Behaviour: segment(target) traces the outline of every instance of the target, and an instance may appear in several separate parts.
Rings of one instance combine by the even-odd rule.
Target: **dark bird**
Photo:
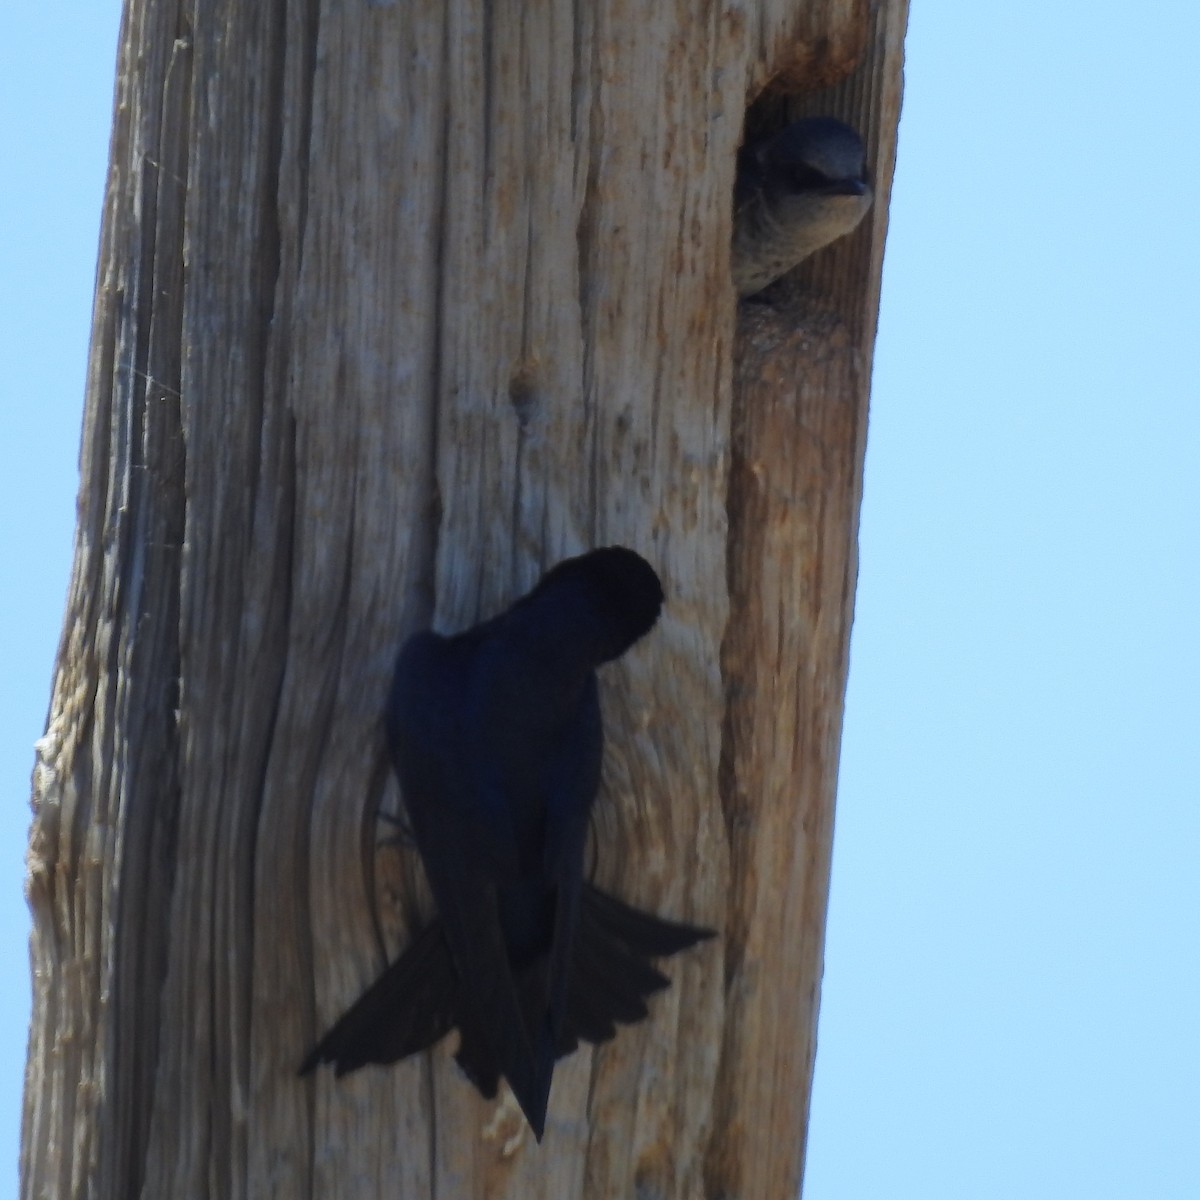
[[[390,1063],[431,1046],[456,1026],[460,1033],[457,1062],[485,1097],[494,1097],[500,1075],[507,1080],[536,1136],[542,1137],[554,1063],[583,1041],[599,1044],[615,1036],[615,1026],[647,1016],[646,997],[669,983],[648,960],[676,953],[712,933],[638,911],[583,881],[588,817],[599,787],[603,741],[596,668],[622,654],[655,625],[664,598],[658,577],[647,562],[630,549],[609,546],[559,563],[507,611],[457,636],[418,633],[401,648],[386,712],[386,735],[411,826],[437,908],[437,916],[332,1028],[304,1061],[302,1073],[329,1061],[340,1075],[369,1063]]]
[[[767,137],[745,145],[740,152],[735,187],[731,276],[740,297],[756,294],[820,248],[854,230],[871,206],[873,194],[865,169],[865,150],[861,139],[852,127],[830,117],[804,118]]]

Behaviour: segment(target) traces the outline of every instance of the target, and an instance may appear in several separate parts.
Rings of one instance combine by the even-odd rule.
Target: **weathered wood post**
[[[798,1188],[813,1056],[871,352],[898,110],[905,0],[741,0],[740,4],[453,0],[437,4],[303,0],[126,0],[89,376],[76,556],[46,735],[38,745],[29,874],[35,979],[22,1160],[25,1196],[787,1198]],[[659,568],[669,600],[660,629],[603,677],[609,748],[594,837],[599,881],[642,907],[717,926],[722,936],[678,960],[649,1020],[559,1065],[544,1144],[535,1147],[513,1106],[485,1104],[455,1072],[447,1046],[389,1069],[298,1080],[295,1068],[312,1041],[402,945],[420,900],[409,851],[375,846],[374,806],[396,803],[378,723],[396,647],[415,628],[458,629],[498,609],[562,555],[614,541],[635,547]],[[813,259],[771,305],[735,304],[728,265],[733,171],[748,102],[766,90],[764,113],[781,97],[849,119],[868,134],[877,193],[874,212],[853,237]]]

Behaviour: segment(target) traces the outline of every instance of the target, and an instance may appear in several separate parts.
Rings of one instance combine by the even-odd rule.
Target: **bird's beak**
[[[838,195],[859,196],[867,194],[871,188],[865,180],[854,180],[841,180],[832,182],[823,189],[827,194]]]

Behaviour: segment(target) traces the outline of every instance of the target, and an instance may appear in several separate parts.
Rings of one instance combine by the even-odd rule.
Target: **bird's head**
[[[775,219],[801,233],[813,250],[849,232],[858,224],[871,205],[873,191],[867,174],[865,146],[854,128],[829,116],[800,119],[779,131],[756,148],[762,191],[773,207]]]
[[[651,629],[658,619],[664,599],[661,583],[656,573],[647,561],[634,551],[622,546],[608,546],[564,560],[544,574],[526,600],[531,605],[552,606],[574,624],[573,634],[587,646],[588,656],[594,664],[610,661],[620,656]]]
[[[870,191],[866,168],[866,151],[861,138],[852,127],[834,118],[826,117],[809,117],[792,123],[755,146],[753,152],[767,190],[779,192],[861,195]]]
[[[739,295],[750,296],[824,246],[854,230],[871,206],[873,195],[867,171],[865,146],[855,129],[831,117],[803,118],[760,140],[748,143],[741,151],[736,185],[732,272]]]

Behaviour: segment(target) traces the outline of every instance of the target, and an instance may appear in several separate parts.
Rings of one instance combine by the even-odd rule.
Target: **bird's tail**
[[[517,982],[533,1046],[553,1038],[553,1057],[547,1051],[534,1055],[551,1063],[576,1049],[580,1040],[599,1045],[615,1036],[617,1025],[633,1023],[647,1016],[647,997],[669,986],[669,981],[649,960],[671,956],[714,934],[712,930],[656,918],[584,882],[570,963],[565,1017],[555,1034],[544,1019],[532,1019],[537,997],[547,997],[546,960],[532,964]],[[368,1064],[389,1064],[431,1046],[457,1025],[461,1042],[455,1056],[460,1067],[487,1099],[495,1096],[501,1071],[486,1031],[474,1028],[475,1022],[464,1018],[470,1011],[439,919],[435,918],[325,1035],[302,1063],[301,1075],[324,1063],[332,1063],[338,1076]]]
[[[490,1037],[471,1017],[472,1012],[454,964],[441,920],[435,917],[404,951],[347,1010],[305,1058],[298,1071],[303,1076],[323,1064],[333,1064],[337,1078],[367,1065],[388,1065],[430,1048],[457,1026],[461,1036],[456,1061],[486,1099],[495,1097],[501,1070]],[[529,1080],[521,1080],[521,1093],[537,1090]]]

